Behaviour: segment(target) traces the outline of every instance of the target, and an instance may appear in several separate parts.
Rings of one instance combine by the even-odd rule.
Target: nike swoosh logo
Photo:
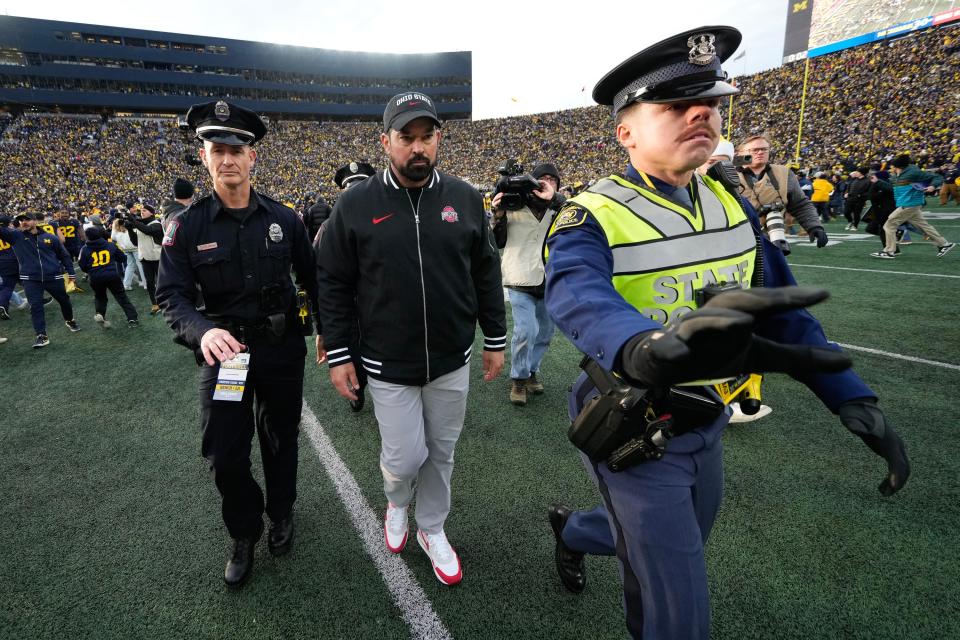
[[[379,223],[384,221],[393,216],[394,214],[393,215],[392,213],[385,216],[378,218],[373,218],[372,220],[373,224],[379,224]]]

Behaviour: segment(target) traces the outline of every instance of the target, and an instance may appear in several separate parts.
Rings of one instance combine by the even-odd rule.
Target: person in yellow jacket
[[[826,223],[830,221],[830,214],[829,201],[834,189],[833,183],[826,178],[826,174],[822,171],[816,173],[812,185],[814,189],[810,198],[816,208],[822,222]]]

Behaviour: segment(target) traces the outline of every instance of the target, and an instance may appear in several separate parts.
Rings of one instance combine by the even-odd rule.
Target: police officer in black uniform
[[[266,134],[265,124],[254,112],[223,101],[191,106],[186,119],[204,145],[199,154],[213,181],[213,193],[195,202],[168,226],[164,236],[156,298],[178,341],[194,350],[201,367],[199,381],[203,455],[209,463],[222,499],[222,516],[235,545],[223,575],[228,587],[242,586],[252,570],[255,545],[263,533],[265,509],[272,522],[268,540],[270,552],[277,556],[288,551],[293,539],[293,505],[295,500],[299,428],[306,349],[304,338],[311,331],[305,298],[316,305],[316,284],[311,245],[305,228],[294,211],[250,188],[250,172],[258,155],[251,146]],[[242,352],[250,355],[248,374],[242,391],[233,388],[234,401],[221,384],[221,365]],[[250,451],[254,430],[259,437],[266,487],[266,497],[251,473]],[[206,305],[201,313],[194,304],[198,285]],[[291,279],[291,266],[305,295],[298,292]]]

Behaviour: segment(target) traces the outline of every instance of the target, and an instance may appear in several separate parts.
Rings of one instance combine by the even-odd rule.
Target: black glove
[[[873,452],[885,459],[888,465],[888,475],[877,488],[883,496],[890,496],[905,485],[910,474],[910,465],[902,439],[887,421],[873,398],[864,398],[846,402],[839,407],[838,414],[843,425],[862,440]]]
[[[753,328],[758,318],[816,304],[830,296],[825,289],[792,286],[779,288],[761,288],[724,292],[713,298],[701,308],[687,314],[667,328],[639,334],[626,343],[621,354],[621,370],[632,382],[645,387],[664,386],[697,380],[730,377],[747,372],[785,372],[793,375],[815,372],[838,372],[851,367],[851,359],[841,351],[805,345],[785,345],[754,335]]]
[[[791,248],[790,243],[785,240],[778,240],[774,242],[774,243],[777,248],[781,251],[784,256],[788,256],[791,252]]]
[[[818,248],[822,248],[828,244],[828,237],[823,227],[818,226],[807,230],[810,243],[816,241]]]

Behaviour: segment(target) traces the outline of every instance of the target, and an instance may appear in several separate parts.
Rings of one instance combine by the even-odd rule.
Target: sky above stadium
[[[488,0],[484,2],[455,0],[427,3],[409,3],[384,0],[349,2],[295,0],[164,3],[140,0],[120,2],[48,0],[11,4],[0,0],[0,9],[9,15],[334,49],[402,53],[468,50],[473,52],[473,116],[479,119],[559,110],[593,104],[590,95],[593,85],[605,72],[630,55],[667,36],[704,25],[729,24],[744,32],[744,42],[727,69],[734,76],[780,65],[788,3],[783,0],[699,0],[656,3],[647,1],[623,2]]]

